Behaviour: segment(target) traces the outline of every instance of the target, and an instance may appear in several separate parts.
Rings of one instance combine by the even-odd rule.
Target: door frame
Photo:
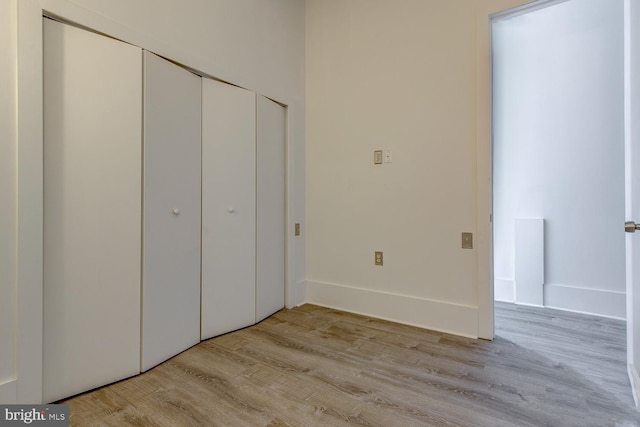
[[[478,236],[477,269],[478,299],[478,338],[492,340],[495,335],[494,310],[493,225],[493,122],[492,111],[493,107],[492,30],[494,22],[558,4],[570,0],[535,0],[531,1],[505,0],[491,5],[481,4],[477,6],[476,45],[476,52],[487,52],[487,55],[477,54],[476,72],[477,98],[476,110],[477,186],[477,204],[476,208],[477,218],[476,224]]]

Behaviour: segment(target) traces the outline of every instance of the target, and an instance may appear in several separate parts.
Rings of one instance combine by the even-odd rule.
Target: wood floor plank
[[[335,426],[343,425],[394,426],[640,426],[640,413],[635,409],[626,372],[625,322],[551,310],[496,303],[496,337],[494,341],[474,340],[311,305],[281,311],[257,325],[205,341],[143,374],[66,400],[70,407],[71,425],[138,426]]]

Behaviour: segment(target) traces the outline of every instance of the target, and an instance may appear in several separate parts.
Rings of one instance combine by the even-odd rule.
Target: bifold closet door
[[[254,324],[255,320],[255,210],[256,160],[255,93],[233,86],[208,79],[202,79],[203,93],[202,106],[203,110],[202,161],[203,166],[202,195],[202,340]]]
[[[141,143],[142,139],[142,56],[140,48],[44,18],[44,331],[43,400],[50,402],[137,374],[140,368]]]
[[[256,279],[256,321],[260,321],[284,307],[285,283],[285,227],[286,223],[285,180],[285,143],[286,115],[284,107],[262,96],[257,96],[257,194]]]
[[[201,78],[179,66],[145,51],[144,56],[144,169],[142,310],[142,346],[141,369],[145,371],[200,341],[200,294],[201,176],[200,172],[201,136]]]

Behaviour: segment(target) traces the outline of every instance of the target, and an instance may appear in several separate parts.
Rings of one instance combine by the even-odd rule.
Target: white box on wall
[[[514,247],[515,251],[514,255],[515,297],[516,303],[521,304],[539,306],[543,306],[544,272],[544,219],[519,218],[515,218],[514,243]]]

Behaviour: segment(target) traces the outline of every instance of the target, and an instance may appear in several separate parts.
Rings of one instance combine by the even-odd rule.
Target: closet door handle
[[[174,215],[178,216],[180,214],[180,210],[178,208],[174,208],[172,212]]]
[[[236,213],[236,209],[232,207],[229,207],[227,210],[228,212],[232,214],[235,213]]]

